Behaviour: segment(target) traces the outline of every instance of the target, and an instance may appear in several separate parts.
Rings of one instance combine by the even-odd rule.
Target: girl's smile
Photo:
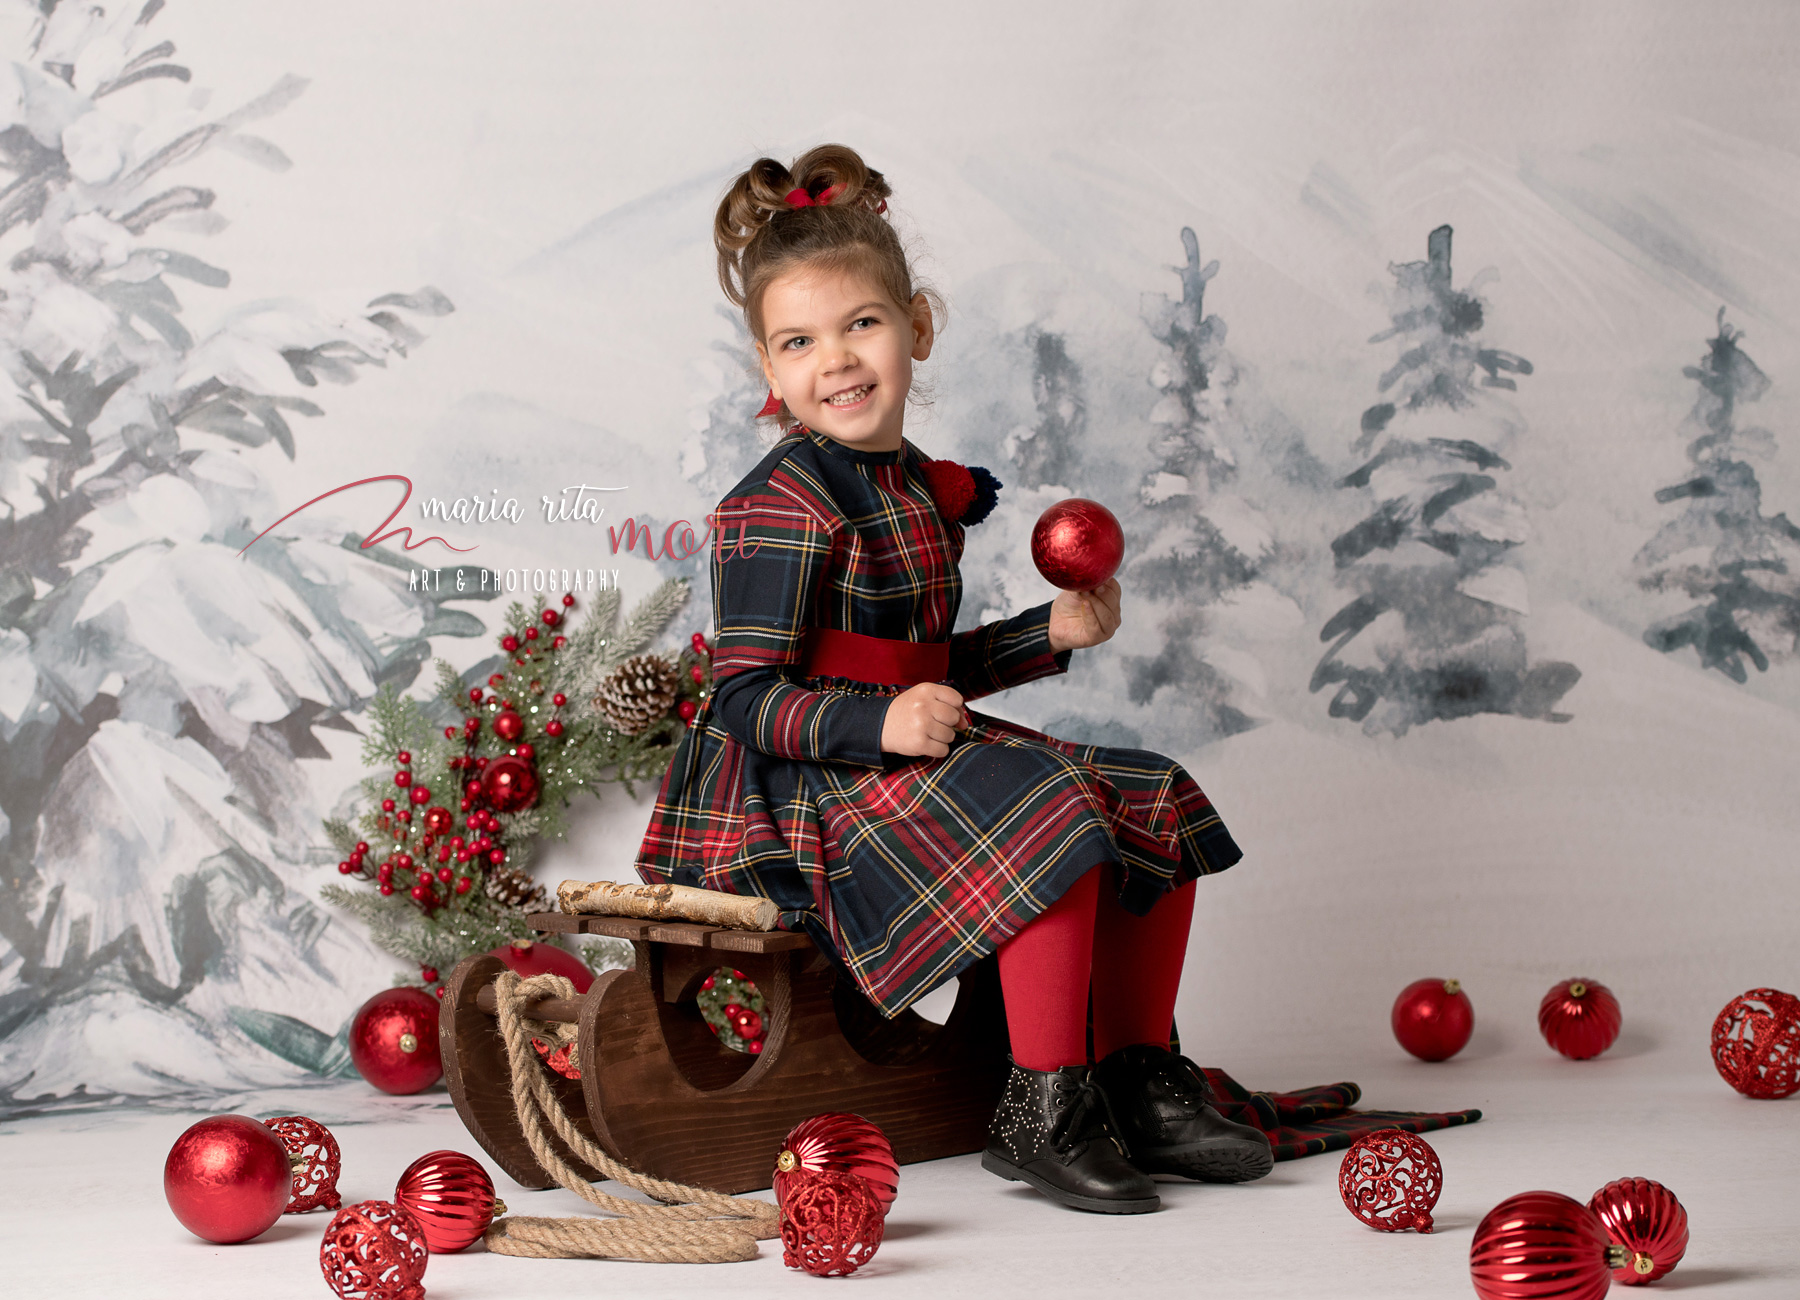
[[[900,450],[906,398],[911,386],[913,362],[928,359],[934,338],[930,308],[922,294],[904,307],[889,300],[873,277],[854,270],[801,269],[770,282],[762,298],[762,317],[769,331],[756,345],[770,389],[799,422],[844,444],[871,451]]]

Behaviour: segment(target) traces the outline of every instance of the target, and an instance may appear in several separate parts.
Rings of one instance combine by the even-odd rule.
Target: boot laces
[[[1050,1145],[1056,1150],[1065,1150],[1085,1133],[1090,1119],[1096,1115],[1102,1117],[1105,1133],[1117,1146],[1117,1123],[1106,1094],[1090,1074],[1077,1081],[1060,1075],[1052,1087],[1058,1113],[1048,1133]]]

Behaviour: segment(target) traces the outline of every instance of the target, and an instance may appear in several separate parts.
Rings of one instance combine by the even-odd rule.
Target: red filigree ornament
[[[283,1140],[267,1125],[244,1115],[228,1114],[209,1117],[192,1125],[176,1139],[165,1160],[164,1191],[169,1206],[183,1226],[200,1238],[219,1244],[233,1244],[255,1239],[280,1219],[287,1205],[293,1183],[293,1166]]]
[[[509,813],[527,809],[537,802],[540,789],[537,775],[531,763],[521,758],[509,755],[493,759],[482,772],[481,792],[489,804],[498,812]]]
[[[337,1209],[342,1203],[336,1186],[341,1166],[340,1150],[333,1136],[325,1126],[305,1116],[282,1116],[263,1121],[282,1141],[292,1162],[296,1162],[292,1175],[290,1197],[283,1213],[290,1214],[306,1213],[316,1209]]]
[[[1661,1184],[1649,1179],[1629,1178],[1612,1181],[1594,1194],[1587,1205],[1600,1219],[1611,1241],[1631,1251],[1631,1262],[1614,1272],[1615,1281],[1628,1285],[1640,1285],[1657,1280],[1672,1270],[1684,1255],[1689,1239],[1687,1212],[1673,1193]]]
[[[343,1300],[421,1300],[426,1292],[421,1282],[430,1258],[423,1230],[417,1218],[404,1207],[378,1200],[366,1200],[339,1210],[325,1230],[320,1252],[320,1266],[328,1286]]]
[[[1114,574],[1124,557],[1123,532],[1115,516],[1103,504],[1084,498],[1070,498],[1047,508],[1035,524],[1030,543],[1031,557],[1043,578],[1060,589],[1083,591],[1098,588]]]
[[[395,1203],[410,1211],[418,1221],[431,1253],[455,1253],[481,1238],[494,1219],[507,1213],[505,1204],[496,1198],[492,1181],[478,1160],[455,1150],[437,1150],[418,1158],[400,1175],[395,1192]]]
[[[882,1240],[884,1228],[882,1205],[868,1181],[854,1175],[825,1171],[797,1171],[789,1181],[785,1193],[779,1193],[784,1264],[816,1276],[847,1276],[872,1259]]]
[[[1740,1094],[1757,1099],[1782,1099],[1800,1089],[1800,998],[1775,989],[1759,988],[1744,993],[1727,1004],[1714,1022],[1711,1038],[1713,1059],[1721,1076]]]
[[[1415,981],[1402,990],[1391,1009],[1391,1028],[1397,1040],[1410,1054],[1427,1061],[1443,1061],[1456,1054],[1467,1044],[1472,1033],[1473,1019],[1472,1004],[1456,979],[1429,978]]]
[[[777,1160],[773,1184],[778,1202],[798,1175],[825,1172],[853,1175],[866,1181],[879,1201],[884,1217],[897,1195],[898,1169],[892,1147],[880,1128],[860,1115],[843,1112],[827,1112],[810,1118],[789,1131]]]
[[[1346,1207],[1359,1220],[1378,1231],[1393,1232],[1411,1229],[1423,1234],[1432,1232],[1432,1211],[1442,1191],[1442,1166],[1432,1147],[1418,1136],[1394,1128],[1365,1135],[1347,1150],[1339,1171],[1340,1194]]]
[[[1613,1270],[1631,1263],[1631,1253],[1626,1247],[1610,1243],[1600,1218],[1580,1202],[1557,1192],[1533,1191],[1511,1196],[1492,1209],[1477,1226],[1470,1254],[1471,1279],[1480,1300],[1601,1300],[1611,1285]]]
[[[1612,1045],[1620,1031],[1622,1016],[1618,1002],[1609,989],[1593,980],[1577,978],[1563,981],[1550,989],[1541,1001],[1538,1013],[1539,1028],[1546,1041],[1563,1056],[1576,1060],[1589,1059],[1602,1053]]]
[[[439,1044],[439,1002],[420,988],[397,987],[375,994],[358,1009],[351,1026],[348,1045],[352,1062],[367,1081],[384,1092],[402,1095],[416,1093],[434,1084],[443,1075]]]

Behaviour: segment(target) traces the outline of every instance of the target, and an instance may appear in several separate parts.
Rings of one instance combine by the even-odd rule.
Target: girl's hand
[[[1051,606],[1048,627],[1049,641],[1053,652],[1094,646],[1109,639],[1120,624],[1120,585],[1116,578],[1109,578],[1105,584],[1091,591],[1061,591]]]
[[[938,683],[921,683],[892,698],[884,718],[880,747],[885,752],[909,756],[942,757],[947,755],[957,727],[969,725],[968,715],[963,708],[963,697],[954,688]]]

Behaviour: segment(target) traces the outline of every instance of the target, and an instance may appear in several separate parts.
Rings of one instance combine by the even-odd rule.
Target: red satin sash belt
[[[806,631],[801,664],[801,676],[834,676],[875,684],[914,685],[925,682],[941,682],[949,673],[949,643],[923,643],[871,636],[815,626]]]

